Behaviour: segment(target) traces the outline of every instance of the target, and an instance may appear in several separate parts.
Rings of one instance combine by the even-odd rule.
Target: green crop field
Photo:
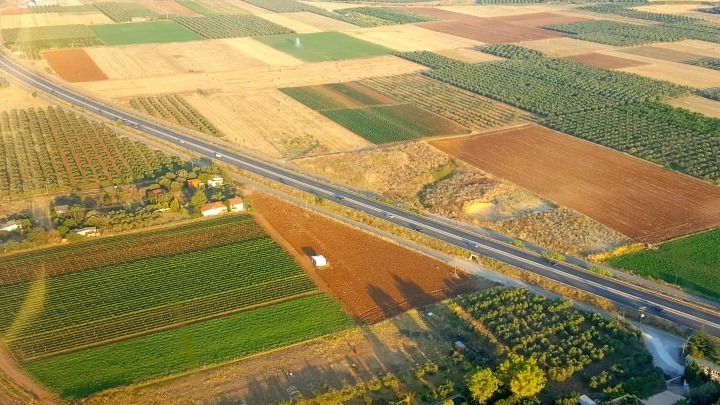
[[[321,33],[290,35],[281,35],[255,38],[265,44],[307,62],[314,62],[360,58],[379,56],[391,53],[390,49],[368,42],[353,38],[345,34],[337,32],[323,32]]]
[[[638,274],[659,278],[692,291],[701,293],[720,300],[720,273],[717,268],[720,261],[720,228],[662,244],[657,250],[642,251],[614,258],[609,261],[611,265],[629,270]]]
[[[369,88],[355,82],[353,86],[343,83],[334,83],[323,85],[289,88],[282,88],[281,91],[299,101],[309,107],[317,111],[321,111],[337,109],[344,109],[365,106],[370,106],[386,104],[398,104],[390,97],[383,97],[383,99],[379,99],[374,95],[368,92]]]
[[[211,38],[209,39],[270,35],[290,34],[295,31],[269,21],[257,16],[248,14],[242,15],[215,15],[200,17],[172,16],[172,20],[180,24],[190,30],[206,38]]]
[[[225,361],[319,336],[349,327],[353,323],[326,295],[314,295],[209,321],[91,349],[25,364],[24,368],[35,378],[65,398],[84,396],[105,389],[120,386],[152,377],[182,371],[203,365]]]
[[[191,31],[172,21],[155,21],[130,24],[121,24],[93,25],[88,28],[107,45],[123,45],[153,43],[180,42],[203,40],[203,37]]]

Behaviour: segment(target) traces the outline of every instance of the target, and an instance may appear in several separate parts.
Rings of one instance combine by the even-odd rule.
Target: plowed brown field
[[[252,194],[252,202],[257,211],[272,227],[271,234],[278,235],[291,245],[295,255],[302,255],[309,263],[308,252],[316,252],[325,256],[329,265],[316,271],[317,275],[329,287],[331,294],[338,298],[349,313],[355,318],[368,323],[374,323],[414,307],[428,304],[473,289],[474,284],[471,277],[439,261],[418,253],[284,201],[257,192]]]
[[[648,63],[635,60],[629,59],[597,53],[585,53],[587,54],[574,55],[565,58],[573,61],[592,66],[611,69],[633,67],[647,65]]]
[[[469,137],[430,141],[432,145],[473,165],[526,188],[561,205],[572,208],[634,239],[653,243],[699,231],[720,226],[720,188],[684,175],[677,174],[636,158],[554,131],[535,125],[528,126]]]
[[[66,50],[44,52],[43,55],[55,72],[66,81],[71,82],[82,82],[104,80],[108,79],[107,75],[102,71],[88,54],[82,49],[70,49]]]
[[[410,7],[405,10],[441,19],[442,21],[417,24],[424,28],[443,33],[487,43],[507,43],[567,36],[561,33],[533,27],[527,27],[490,18],[484,18],[433,8]]]
[[[539,27],[548,25],[565,24],[588,21],[589,19],[578,16],[558,14],[545,12],[540,12],[538,13],[519,14],[513,15],[496,17],[490,18],[494,21],[512,23],[514,24],[529,27]]]

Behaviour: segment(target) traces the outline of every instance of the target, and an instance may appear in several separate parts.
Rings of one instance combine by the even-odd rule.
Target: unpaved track
[[[6,374],[17,384],[37,399],[39,404],[50,405],[59,404],[60,402],[53,394],[38,383],[33,380],[21,370],[19,366],[10,353],[9,353],[4,345],[0,344],[0,370]]]

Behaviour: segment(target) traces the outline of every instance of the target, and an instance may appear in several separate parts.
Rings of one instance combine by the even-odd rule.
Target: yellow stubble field
[[[25,28],[47,26],[65,25],[80,24],[84,25],[105,24],[113,24],[112,20],[100,12],[91,12],[87,13],[44,13],[13,15],[7,15],[0,17],[0,29],[19,28]]]
[[[469,47],[483,44],[480,42],[476,41],[438,32],[428,30],[418,26],[406,24],[404,25],[386,26],[344,31],[344,33],[359,39],[367,41],[399,51],[409,51],[426,50],[433,51]]]

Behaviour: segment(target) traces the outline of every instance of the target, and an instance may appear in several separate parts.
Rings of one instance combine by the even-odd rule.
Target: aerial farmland
[[[705,341],[690,353],[697,359],[720,362],[720,344],[702,332],[689,337],[702,323],[683,324],[672,311],[640,297],[616,298],[582,287],[574,278],[620,283],[715,313],[720,295],[720,266],[716,248],[720,227],[720,15],[711,3],[499,0],[422,1],[418,0],[104,0],[12,1],[0,4],[0,199],[0,405],[43,404],[578,404],[581,393],[598,403],[635,403],[667,390],[666,380],[682,375],[685,360],[676,353],[683,342]],[[691,405],[718,403],[720,386],[697,376],[682,396]],[[517,264],[533,262],[556,273],[572,266],[579,276],[556,279]],[[242,156],[259,160],[265,172],[237,164]],[[29,72],[52,86],[26,80],[17,71]],[[435,232],[432,223],[465,236]],[[334,187],[330,195],[307,180]],[[666,344],[645,344],[660,335]]]

